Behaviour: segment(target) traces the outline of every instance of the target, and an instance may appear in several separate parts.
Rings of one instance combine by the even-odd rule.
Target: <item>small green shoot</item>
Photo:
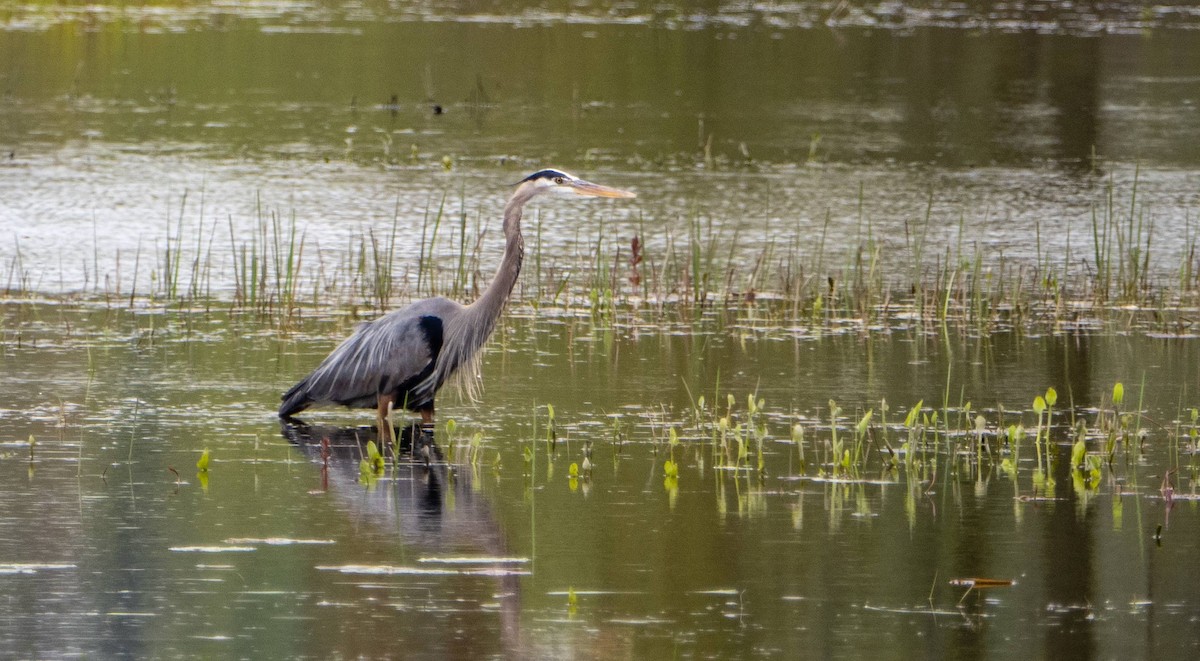
[[[557,433],[554,408],[552,404],[547,404],[547,413],[548,417],[546,437],[546,443],[551,453],[553,453],[556,447],[557,437]]]
[[[374,441],[368,441],[366,445],[366,455],[360,462],[360,477],[364,477],[364,481],[370,481],[378,477],[383,475],[385,464],[384,458]]]
[[[664,477],[663,486],[668,495],[668,502],[669,508],[673,510],[675,507],[678,495],[678,489],[679,469],[677,464],[671,460],[664,461]]]
[[[1081,469],[1084,465],[1086,457],[1086,446],[1082,437],[1080,437],[1073,446],[1071,457],[1071,467],[1076,470]]]

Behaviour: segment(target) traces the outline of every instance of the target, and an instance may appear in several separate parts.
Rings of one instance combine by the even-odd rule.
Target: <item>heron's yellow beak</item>
[[[633,198],[637,195],[630,191],[605,186],[582,180],[574,180],[569,183],[571,188],[577,195],[614,198]]]

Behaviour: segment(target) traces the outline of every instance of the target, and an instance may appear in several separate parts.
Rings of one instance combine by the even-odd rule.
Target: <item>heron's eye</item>
[[[554,183],[558,185],[561,185],[565,183],[565,179],[562,177],[557,177],[554,179]]]

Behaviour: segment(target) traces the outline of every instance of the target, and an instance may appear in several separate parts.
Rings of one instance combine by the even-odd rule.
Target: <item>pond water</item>
[[[906,291],[955,262],[985,281],[1086,281],[1109,249],[1145,259],[1146,285],[1194,289],[1197,192],[1200,188],[1200,16],[1190,6],[1105,3],[791,3],[571,3],[570,9],[509,3],[166,3],[146,6],[0,2],[0,502],[0,648],[16,656],[590,658],[740,657],[1195,658],[1200,589],[1192,570],[1198,534],[1196,443],[1200,363],[1190,308],[1166,316],[1053,314],[1053,323],[941,324],[880,299],[865,316],[761,305],[672,307],[639,295],[622,260],[634,235],[644,242],[647,291],[686,293],[700,273],[666,268],[697,245],[717,261],[712,293],[790,294],[783,273],[798,264],[811,282],[842,281],[864,246],[878,248],[878,294]],[[391,456],[381,474],[360,471],[372,414],[322,410],[286,426],[273,415],[279,395],[364,318],[435,289],[467,301],[499,260],[499,211],[511,182],[548,164],[639,193],[636,201],[543,203],[527,215],[528,271],[484,358],[482,399],[439,398],[438,462]],[[1035,443],[1034,397],[1057,390],[1048,450]],[[1086,469],[1071,466],[1076,422],[1085,423]],[[610,276],[620,301],[598,304]],[[834,446],[862,457],[842,465]],[[266,282],[256,304],[246,282]],[[997,303],[1021,311],[1021,296]]]
[[[311,258],[344,263],[353,238],[396,222],[402,236],[398,254],[408,264],[420,254],[419,227],[444,198],[450,215],[468,215],[474,228],[496,218],[508,185],[529,172],[551,164],[640,192],[638,204],[541,207],[546,249],[565,255],[594,242],[597,225],[607,220],[612,241],[639,232],[652,250],[685,233],[692,218],[710,219],[740,255],[753,257],[782,230],[806,256],[823,249],[838,264],[870,233],[891,263],[908,264],[917,226],[932,245],[978,246],[993,269],[998,255],[1084,272],[1095,267],[1094,222],[1110,213],[1151,226],[1150,265],[1172,275],[1187,256],[1194,236],[1200,156],[1200,61],[1195,16],[1185,7],[1148,12],[1109,3],[1062,12],[1051,3],[1029,3],[1024,29],[1003,8],[978,13],[953,4],[894,15],[892,4],[866,9],[878,24],[865,26],[858,8],[829,25],[808,16],[832,9],[795,8],[762,14],[717,3],[693,13],[659,4],[614,10],[585,3],[565,15],[489,3],[445,11],[410,2],[345,9],[317,4],[200,5],[189,9],[10,4],[0,36],[0,215],[5,286],[40,290],[147,292],[163,286],[162,255],[170,236],[185,237],[178,250],[208,266],[207,290],[227,293],[236,287],[232,252],[266,217],[294,218]]]
[[[483,366],[485,397],[474,406],[444,396],[441,411],[456,427],[437,431],[445,461],[428,467],[404,455],[375,478],[361,475],[362,441],[375,438],[370,412],[319,412],[282,429],[271,408],[281,389],[323,355],[340,323],[317,320],[283,341],[252,321],[217,314],[144,312],[51,305],[8,305],[4,307],[3,457],[3,646],[10,652],[150,656],[496,656],[509,658],[847,655],[910,656],[1185,657],[1195,655],[1196,584],[1192,567],[1200,525],[1192,421],[1184,407],[1197,404],[1196,348],[1191,341],[1130,336],[996,334],[984,339],[942,338],[914,328],[863,336],[739,339],[707,322],[692,333],[616,330],[581,320],[515,315],[506,321]],[[1075,482],[1067,458],[1072,440],[1064,401],[1095,430],[1115,383],[1127,374],[1146,381],[1128,386],[1127,399],[1146,402],[1143,440],[1120,447],[1094,487]],[[889,467],[884,443],[900,450],[906,412],[919,401],[957,421],[969,402],[983,415],[994,451],[976,465],[968,442],[931,440],[920,465]],[[762,399],[763,469],[723,465],[708,436],[718,427],[695,411],[694,397],[734,394],[731,418],[746,423],[749,392]],[[854,479],[829,474],[829,398],[842,407],[837,432],[848,438],[867,409],[874,410],[872,458]],[[1034,384],[1052,384],[1060,391],[1049,487],[1039,482],[1032,438]],[[1012,476],[1000,467],[1000,427],[1022,421],[1030,430]],[[950,580],[993,579],[1015,583],[970,594]],[[1169,509],[1161,489],[1167,468],[1176,491]],[[548,445],[548,404],[554,408],[557,443]],[[804,427],[804,465],[791,428]],[[679,466],[676,483],[664,478],[665,460]],[[205,476],[195,466],[206,448],[212,460]],[[667,440],[672,427],[684,440],[673,450]],[[592,464],[576,481],[569,465]],[[1103,453],[1103,438],[1093,437],[1090,452]]]

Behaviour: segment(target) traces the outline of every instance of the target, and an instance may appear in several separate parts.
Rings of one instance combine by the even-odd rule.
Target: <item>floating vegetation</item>
[[[959,578],[948,581],[951,586],[967,588],[958,602],[960,605],[972,591],[1005,587],[1011,587],[1017,584],[1015,581],[1007,579],[975,578]]]
[[[1000,587],[1010,587],[1016,584],[1014,580],[1004,579],[970,578],[950,579],[949,584],[958,587],[967,587],[973,589],[982,589]]]

